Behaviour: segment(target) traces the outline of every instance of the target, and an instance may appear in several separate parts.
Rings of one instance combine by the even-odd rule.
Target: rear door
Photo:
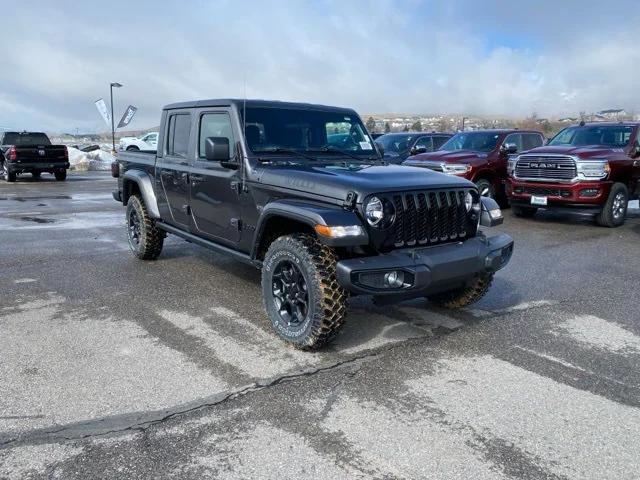
[[[240,137],[234,130],[231,118],[231,112],[229,108],[216,108],[199,110],[194,129],[197,133],[195,157],[191,178],[190,192],[191,220],[191,231],[200,236],[206,237],[214,241],[234,246],[239,242],[241,229],[240,208],[238,188],[240,177],[240,170],[229,169],[222,166],[220,162],[208,161],[205,157],[205,142],[207,137],[224,137],[229,139],[231,159],[236,156],[236,139]]]
[[[189,157],[192,116],[190,112],[186,111],[169,111],[167,116],[162,157],[158,156],[157,165],[162,190],[167,203],[169,216],[168,221],[178,227],[187,229],[189,225],[189,176],[190,166],[188,161]]]

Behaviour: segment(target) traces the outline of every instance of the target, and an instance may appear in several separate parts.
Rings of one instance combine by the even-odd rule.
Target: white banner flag
[[[111,127],[111,117],[109,111],[105,102],[102,98],[95,102],[96,107],[104,120],[108,127]]]

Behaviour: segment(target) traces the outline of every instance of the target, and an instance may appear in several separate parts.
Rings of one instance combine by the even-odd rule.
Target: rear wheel
[[[525,218],[529,218],[533,217],[536,213],[538,209],[534,207],[530,207],[512,206],[512,211],[515,216]]]
[[[462,288],[436,294],[428,297],[429,301],[446,308],[451,309],[457,309],[465,307],[481,299],[488,291],[492,283],[494,274],[486,274],[473,279],[468,285]]]
[[[301,349],[312,350],[317,349],[332,341],[341,329],[344,323],[346,312],[347,292],[337,283],[336,272],[337,258],[333,250],[307,235],[295,234],[278,238],[271,244],[266,254],[262,271],[262,281],[263,299],[266,311],[277,334],[286,341]]]
[[[6,164],[7,163],[3,163],[3,175],[4,179],[8,182],[15,182],[17,178],[17,174],[14,172],[10,172]]]
[[[621,183],[615,183],[612,187],[608,198],[601,212],[596,217],[596,221],[599,225],[612,228],[620,226],[624,224],[628,206],[629,196],[627,187]]]
[[[129,246],[136,257],[142,260],[156,260],[162,251],[165,236],[164,232],[158,228],[154,219],[150,217],[142,199],[137,195],[133,195],[128,199],[126,214],[127,230]]]
[[[62,170],[56,170],[54,173],[55,179],[58,181],[62,181],[66,180],[67,175],[67,171],[64,169],[60,169]]]

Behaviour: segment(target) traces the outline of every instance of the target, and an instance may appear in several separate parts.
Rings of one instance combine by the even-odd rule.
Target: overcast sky
[[[92,102],[103,96],[108,103],[110,81],[125,84],[115,93],[116,120],[129,103],[140,107],[131,129],[157,126],[162,105],[181,100],[245,96],[259,98],[313,102],[354,107],[360,112],[454,113],[523,116],[534,112],[543,117],[618,107],[640,112],[640,2],[635,0],[597,1],[481,1],[359,0],[219,1],[77,1],[35,2],[1,0],[3,39],[0,43],[0,127],[54,131],[102,131],[107,129]]]

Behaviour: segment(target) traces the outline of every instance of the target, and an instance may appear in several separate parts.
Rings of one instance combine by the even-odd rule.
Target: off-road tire
[[[494,186],[490,180],[484,179],[478,179],[475,183],[481,196],[486,196],[493,199],[496,199],[496,192]],[[486,194],[482,195],[484,191]]]
[[[43,172],[37,171],[33,171],[32,173],[31,171],[32,177],[33,179],[37,179],[41,178],[41,173]]]
[[[9,172],[9,171],[5,164],[3,162],[3,176],[6,182],[12,182],[10,183],[16,182],[17,178],[17,174],[14,172]]]
[[[494,275],[489,274],[477,277],[467,286],[463,288],[435,294],[428,297],[429,301],[448,309],[459,309],[470,305],[481,299],[488,291],[492,283]]]
[[[336,275],[337,256],[331,248],[322,244],[310,235],[294,234],[280,237],[273,241],[266,252],[262,270],[262,279],[263,301],[265,309],[275,331],[283,339],[302,350],[316,350],[329,343],[334,339],[344,325],[347,306],[347,293],[338,283]],[[306,283],[308,298],[308,309],[305,319],[297,325],[286,325],[277,310],[275,296],[273,292],[274,284],[273,274],[280,262],[292,262],[299,270]]]
[[[133,254],[138,258],[142,260],[156,260],[162,251],[165,233],[157,227],[155,220],[149,216],[148,212],[143,200],[139,196],[134,194],[128,198],[126,213],[127,231],[128,242]],[[134,213],[139,220],[139,242],[136,242],[132,235],[130,222]]]
[[[612,187],[608,198],[603,207],[602,211],[596,217],[596,223],[602,226],[611,228],[618,227],[624,224],[628,206],[629,196],[627,187],[621,183],[615,183]],[[616,198],[618,195],[622,195],[624,205],[622,213],[615,214],[614,209],[615,211]]]
[[[63,169],[61,170],[56,170],[54,173],[54,174],[56,181],[65,181],[67,177],[67,171]]]
[[[533,217],[536,213],[538,209],[534,207],[530,207],[512,206],[512,213],[517,217],[525,218],[529,218]]]

